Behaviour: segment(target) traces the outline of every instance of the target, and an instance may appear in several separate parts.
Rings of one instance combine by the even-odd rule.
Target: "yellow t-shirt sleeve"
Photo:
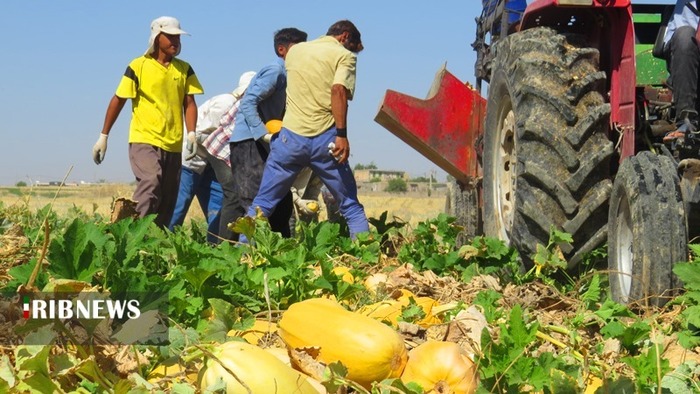
[[[334,76],[333,85],[338,84],[347,88],[348,92],[348,99],[352,100],[355,88],[356,72],[356,55],[348,51],[340,60]]]
[[[200,82],[198,79],[191,66],[188,70],[188,74],[187,76],[185,89],[186,95],[192,95],[203,94],[204,92]]]
[[[135,98],[137,93],[138,85],[136,74],[133,67],[135,63],[133,63],[128,66],[123,75],[118,86],[115,95],[121,98],[130,99]]]

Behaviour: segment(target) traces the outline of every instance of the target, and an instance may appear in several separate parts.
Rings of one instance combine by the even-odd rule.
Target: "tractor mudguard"
[[[463,83],[452,74],[443,66],[437,73],[426,100],[419,99],[391,90],[387,90],[375,120],[377,122],[463,184],[471,184],[482,175],[478,160],[476,143],[483,130],[486,111],[486,100],[468,84]]]

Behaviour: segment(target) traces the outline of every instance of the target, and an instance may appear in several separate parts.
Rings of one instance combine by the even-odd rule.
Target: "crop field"
[[[98,185],[63,187],[48,186],[34,187],[8,187],[0,188],[0,200],[7,206],[18,206],[25,207],[30,210],[35,210],[53,203],[53,211],[60,214],[64,214],[70,210],[76,208],[89,213],[93,212],[109,217],[113,201],[119,197],[130,198],[133,192],[133,186],[126,184],[96,184]],[[446,198],[442,195],[435,195],[431,197],[414,193],[400,193],[367,192],[359,195],[361,202],[364,206],[368,217],[378,217],[386,210],[389,216],[405,222],[411,226],[415,226],[421,221],[436,217],[444,208]],[[193,219],[202,221],[204,217],[195,199],[188,213],[187,222]],[[320,220],[325,219],[325,210],[321,209]],[[320,205],[325,208],[321,200]]]
[[[458,246],[459,225],[441,212],[445,198],[377,193],[359,195],[371,219],[370,231],[351,241],[342,225],[325,221],[299,225],[294,239],[284,239],[270,230],[266,220],[247,218],[236,223],[236,230],[246,235],[251,244],[211,246],[205,242],[203,221],[193,213],[191,224],[172,233],[159,229],[150,218],[109,223],[110,204],[115,197],[131,197],[130,185],[95,185],[86,187],[58,188],[5,188],[0,191],[0,393],[358,393],[363,394],[486,393],[700,393],[700,245],[691,243],[688,262],[678,262],[673,270],[683,283],[662,307],[647,306],[646,300],[623,306],[609,298],[604,249],[588,254],[575,272],[565,271],[560,248],[571,240],[568,234],[552,230],[549,245],[541,245],[534,267],[521,267],[518,252],[496,239],[478,236]],[[66,297],[54,303],[61,316],[44,306],[59,296]],[[118,313],[117,303],[130,306]],[[88,305],[109,305],[91,310]]]

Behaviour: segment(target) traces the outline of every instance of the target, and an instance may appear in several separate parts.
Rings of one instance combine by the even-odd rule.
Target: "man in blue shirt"
[[[230,157],[231,169],[234,181],[235,201],[231,204],[224,203],[223,206],[234,205],[236,211],[231,215],[225,215],[222,211],[222,217],[230,217],[235,220],[245,215],[258,191],[269,150],[269,144],[262,138],[269,133],[265,124],[271,120],[282,120],[285,110],[287,78],[284,61],[289,48],[297,43],[306,41],[308,34],[295,28],[283,28],[274,34],[274,46],[277,59],[261,69],[251,81],[241,101],[230,139]],[[289,193],[268,218],[273,231],[279,232],[286,237],[291,236],[289,222],[293,209],[292,197]],[[234,234],[232,240],[237,241],[238,235]]]
[[[664,55],[667,61],[670,77],[668,82],[672,90],[676,109],[676,124],[679,130],[669,133],[664,139],[665,143],[684,136],[686,132],[698,132],[698,112],[697,105],[698,75],[700,60],[700,50],[696,41],[696,33],[699,19],[696,1],[677,0],[672,17],[668,24],[664,40]]]

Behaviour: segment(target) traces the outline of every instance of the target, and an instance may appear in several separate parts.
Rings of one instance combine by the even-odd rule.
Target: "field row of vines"
[[[173,232],[160,230],[150,218],[112,222],[107,218],[75,208],[59,217],[49,206],[33,211],[18,205],[0,207],[0,393],[404,393],[700,393],[700,244],[691,244],[689,262],[675,264],[674,271],[684,284],[663,308],[619,304],[609,299],[604,248],[590,253],[574,272],[566,271],[561,248],[571,240],[568,234],[552,230],[549,244],[539,246],[533,269],[522,269],[517,252],[497,240],[478,236],[462,247],[455,243],[461,228],[445,214],[410,227],[404,221],[384,215],[370,219],[371,231],[351,241],[342,223],[297,223],[295,238],[285,239],[270,230],[264,218],[238,220],[235,228],[252,240],[251,245],[208,245],[203,222],[193,221]],[[22,319],[22,298],[60,291],[97,294],[115,300],[141,297],[142,315],[137,324],[129,320],[93,320],[74,318],[40,320]],[[140,342],[165,321],[167,344]],[[147,320],[146,305],[154,308]]]

